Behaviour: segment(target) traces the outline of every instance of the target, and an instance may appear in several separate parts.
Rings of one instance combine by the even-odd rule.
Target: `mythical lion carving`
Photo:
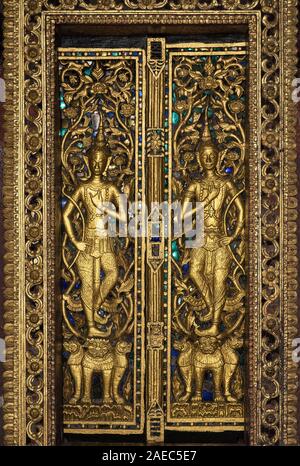
[[[65,348],[70,354],[68,361],[69,368],[74,381],[74,393],[68,404],[76,404],[80,399],[83,404],[92,404],[91,394],[92,388],[92,377],[95,372],[101,373],[102,377],[102,390],[103,394],[102,403],[111,403],[122,404],[126,402],[120,394],[119,387],[128,365],[128,360],[127,355],[131,350],[132,344],[125,341],[119,341],[114,348],[108,340],[96,338],[87,340],[85,350],[74,338],[64,343]]]
[[[203,336],[194,342],[191,342],[186,339],[174,342],[174,348],[179,351],[179,355],[177,359],[177,363],[184,386],[185,392],[179,397],[179,401],[186,402],[192,398],[193,401],[202,401],[202,395],[203,383],[205,375],[208,371],[212,374],[214,385],[214,401],[219,402],[226,400],[228,402],[233,402],[237,401],[236,397],[231,393],[231,382],[237,368],[239,359],[236,350],[244,344],[241,336],[231,335],[222,343],[218,338],[211,336]]]

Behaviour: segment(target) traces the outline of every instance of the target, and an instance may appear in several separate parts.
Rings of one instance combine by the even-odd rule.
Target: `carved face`
[[[202,166],[204,170],[211,170],[215,169],[218,161],[218,154],[215,148],[211,146],[206,146],[208,147],[204,147],[199,155],[201,163]]]
[[[176,340],[173,345],[176,350],[183,352],[185,352],[189,350],[191,345],[190,342],[189,342],[185,340]]]
[[[111,350],[111,346],[109,342],[104,340],[96,339],[92,340],[88,343],[88,352],[91,356],[95,357],[99,357],[101,358],[107,355]]]
[[[234,349],[238,349],[242,347],[243,345],[243,339],[244,338],[233,335],[229,338],[229,343],[230,347]]]
[[[79,343],[73,340],[69,341],[65,341],[64,343],[65,350],[71,353],[75,353],[78,349],[79,347]]]
[[[107,163],[108,155],[105,149],[99,148],[95,149],[94,149],[91,156],[90,163],[89,162],[91,173],[94,175],[101,175],[104,171],[106,167]]]
[[[217,338],[216,338],[212,336],[204,336],[199,339],[199,348],[202,353],[207,354],[212,354],[217,350],[219,345],[218,342]]]
[[[121,353],[125,354],[130,352],[132,347],[132,344],[125,341],[121,341],[117,343],[116,348],[119,353]]]

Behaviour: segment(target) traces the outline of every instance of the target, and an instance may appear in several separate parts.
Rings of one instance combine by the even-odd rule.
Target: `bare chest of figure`
[[[104,184],[99,186],[91,184],[84,186],[84,202],[86,211],[87,219],[87,228],[99,228],[99,221],[104,220],[105,216],[105,213],[103,209],[105,203],[110,202],[110,191],[109,186]]]
[[[205,228],[213,228],[222,226],[222,216],[226,193],[225,181],[216,177],[212,179],[204,179],[198,183],[196,193],[196,198],[197,202],[202,202],[206,204],[204,208],[204,224]],[[212,200],[206,202],[211,195]]]

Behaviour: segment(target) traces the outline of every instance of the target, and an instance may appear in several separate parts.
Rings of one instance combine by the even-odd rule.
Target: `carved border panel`
[[[47,130],[45,124],[45,97],[42,101],[46,63],[43,54],[46,37],[49,45],[54,46],[54,37],[48,30],[57,23],[144,24],[214,24],[217,18],[225,25],[244,24],[248,14],[260,19],[261,31],[255,37],[259,52],[258,62],[261,66],[261,75],[255,70],[262,86],[259,114],[261,114],[260,131],[249,136],[258,138],[259,180],[261,191],[261,200],[257,214],[261,223],[261,239],[255,251],[259,262],[256,278],[261,285],[259,312],[254,317],[250,338],[250,402],[249,425],[250,443],[255,444],[296,444],[297,427],[296,410],[297,368],[292,359],[292,341],[297,331],[297,282],[296,221],[297,217],[295,147],[295,113],[291,95],[291,85],[295,72],[296,0],[211,0],[204,3],[196,0],[97,0],[62,0],[58,2],[50,0],[5,0],[5,77],[7,84],[5,170],[5,201],[6,257],[5,323],[7,354],[6,372],[4,376],[5,432],[7,444],[55,444],[56,437],[57,412],[54,385],[54,344],[55,330],[53,326],[54,299],[52,286],[54,278],[53,240],[47,233],[47,224],[53,232],[55,220],[49,211],[44,194],[53,188],[48,184],[49,162],[45,156]]]

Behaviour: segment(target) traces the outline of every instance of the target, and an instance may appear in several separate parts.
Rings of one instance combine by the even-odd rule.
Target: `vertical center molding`
[[[163,262],[163,234],[162,221],[158,215],[159,231],[154,235],[152,227],[147,239],[148,244],[147,251],[147,289],[148,297],[147,328],[147,378],[149,382],[147,386],[147,441],[152,442],[162,442],[164,437],[164,416],[162,407],[163,387],[161,382],[162,372],[163,331],[162,312],[162,271],[161,266]],[[163,200],[163,185],[164,127],[163,129],[165,75],[163,71],[165,67],[165,40],[161,38],[150,38],[147,42],[147,74],[148,90],[146,123],[147,127],[147,178],[148,182],[147,203],[150,216],[148,220],[148,227],[152,225],[151,210],[151,204],[156,203],[160,204]]]

